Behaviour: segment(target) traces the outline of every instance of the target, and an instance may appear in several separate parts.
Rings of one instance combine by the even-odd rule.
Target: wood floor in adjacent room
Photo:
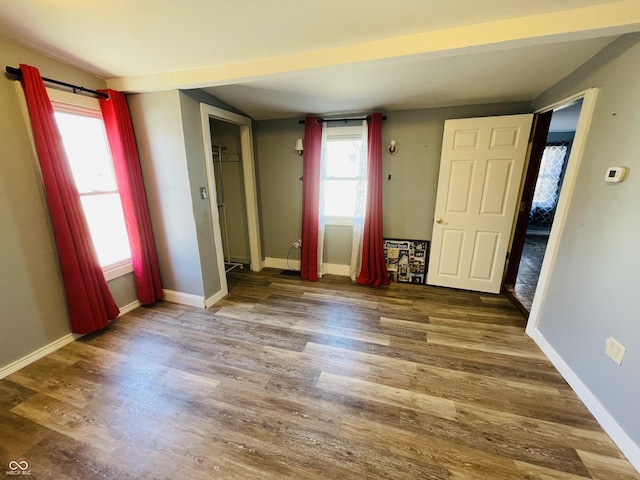
[[[523,319],[504,297],[415,285],[394,285],[378,289],[357,286],[341,277],[327,277],[313,284],[267,269],[260,273],[237,271],[230,273],[228,297],[208,311],[164,302],[128,313],[103,332],[86,336],[0,381],[0,471],[11,462],[28,462],[31,478],[42,479],[474,479],[636,479],[640,477],[523,330]]]

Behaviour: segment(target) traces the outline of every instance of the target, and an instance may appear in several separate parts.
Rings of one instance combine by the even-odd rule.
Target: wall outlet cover
[[[619,343],[616,339],[612,337],[608,337],[606,340],[606,344],[605,353],[615,362],[619,365],[621,365],[626,350],[623,345]]]

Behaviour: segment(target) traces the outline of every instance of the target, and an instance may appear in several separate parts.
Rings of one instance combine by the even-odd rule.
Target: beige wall
[[[385,151],[383,157],[383,220],[385,237],[431,240],[431,235],[443,130],[445,119],[522,113],[531,111],[530,103],[511,103],[445,108],[384,112],[387,118],[383,125],[383,145],[387,146],[392,138],[398,142],[398,152],[392,156]],[[302,158],[293,150],[296,139],[303,136],[303,125],[298,124],[298,119],[255,122],[254,130],[263,232],[264,257],[285,258],[293,240],[300,238],[302,182],[298,179],[302,174]],[[325,263],[346,265],[350,262],[351,227],[328,226],[325,233]]]
[[[2,77],[0,81],[0,143],[2,150],[0,161],[0,217],[2,224],[0,231],[0,367],[1,368],[70,333],[66,304],[40,175],[15,87],[16,82]],[[105,82],[78,69],[61,63],[0,37],[0,64],[18,67],[21,62],[39,68],[42,75],[94,89],[107,87]],[[110,282],[110,287],[119,306],[124,306],[135,300],[132,275]]]

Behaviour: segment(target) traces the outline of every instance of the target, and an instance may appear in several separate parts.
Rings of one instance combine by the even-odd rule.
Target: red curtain
[[[362,268],[357,280],[359,284],[376,286],[389,284],[390,282],[384,258],[383,245],[382,204],[382,114],[374,113],[369,117],[368,128],[367,188],[363,235]]]
[[[69,312],[72,332],[82,334],[91,332],[105,327],[110,320],[118,317],[119,311],[110,293],[92,243],[80,200],[64,149],[54,116],[54,112],[39,72],[36,68],[20,64],[23,85],[33,132],[34,141],[42,173],[50,217],[56,244]]]
[[[125,219],[132,256],[137,297],[142,304],[150,304],[163,298],[159,267],[138,154],[128,106],[124,93],[112,90],[105,90],[109,97],[99,99],[112,156]]]
[[[303,170],[303,185],[301,251],[301,278],[313,281],[318,281],[318,233],[320,180],[320,166],[322,135],[322,122],[318,117],[307,116],[305,120]]]

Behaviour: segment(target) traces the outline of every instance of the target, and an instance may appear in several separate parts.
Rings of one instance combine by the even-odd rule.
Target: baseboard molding
[[[204,305],[205,308],[208,308],[212,306],[216,303],[221,300],[228,294],[228,290],[224,289],[210,297],[205,300]]]
[[[4,378],[9,375],[21,369],[55,351],[80,338],[84,335],[70,333],[43,347],[0,369],[0,379]],[[120,308],[120,313],[118,318],[141,306],[140,302],[137,300]]]
[[[582,381],[536,327],[527,332],[571,387],[599,423],[604,430],[616,444],[634,467],[640,472],[640,448],[627,434],[596,397]]]
[[[169,302],[174,303],[202,308],[204,307],[205,303],[204,297],[165,289],[163,289],[164,296],[164,300]]]
[[[350,265],[334,264],[329,264],[325,263],[323,266],[324,273],[329,274],[343,276],[350,276]]]
[[[141,306],[142,304],[137,300],[135,300],[135,301],[122,307],[120,307],[120,313],[117,318],[119,318],[124,315]]]
[[[219,292],[206,299],[204,297],[170,290],[163,289],[165,300],[169,302],[201,308],[209,308],[223,298],[228,294],[228,290],[222,290]]]
[[[289,260],[289,265],[287,265],[287,260],[283,258],[266,257],[265,259],[264,266],[270,268],[276,268],[285,270],[289,269],[296,270],[300,269],[300,260]],[[350,266],[348,265],[324,263],[323,266],[324,273],[343,276],[350,276]]]
[[[0,369],[0,380],[11,374],[21,369],[70,343],[83,336],[83,335],[70,333],[43,347]]]
[[[300,260],[289,260],[289,265],[287,265],[287,260],[284,258],[280,258],[266,257],[264,261],[264,267],[269,268],[274,268],[286,270],[289,269],[296,270],[300,269]]]

